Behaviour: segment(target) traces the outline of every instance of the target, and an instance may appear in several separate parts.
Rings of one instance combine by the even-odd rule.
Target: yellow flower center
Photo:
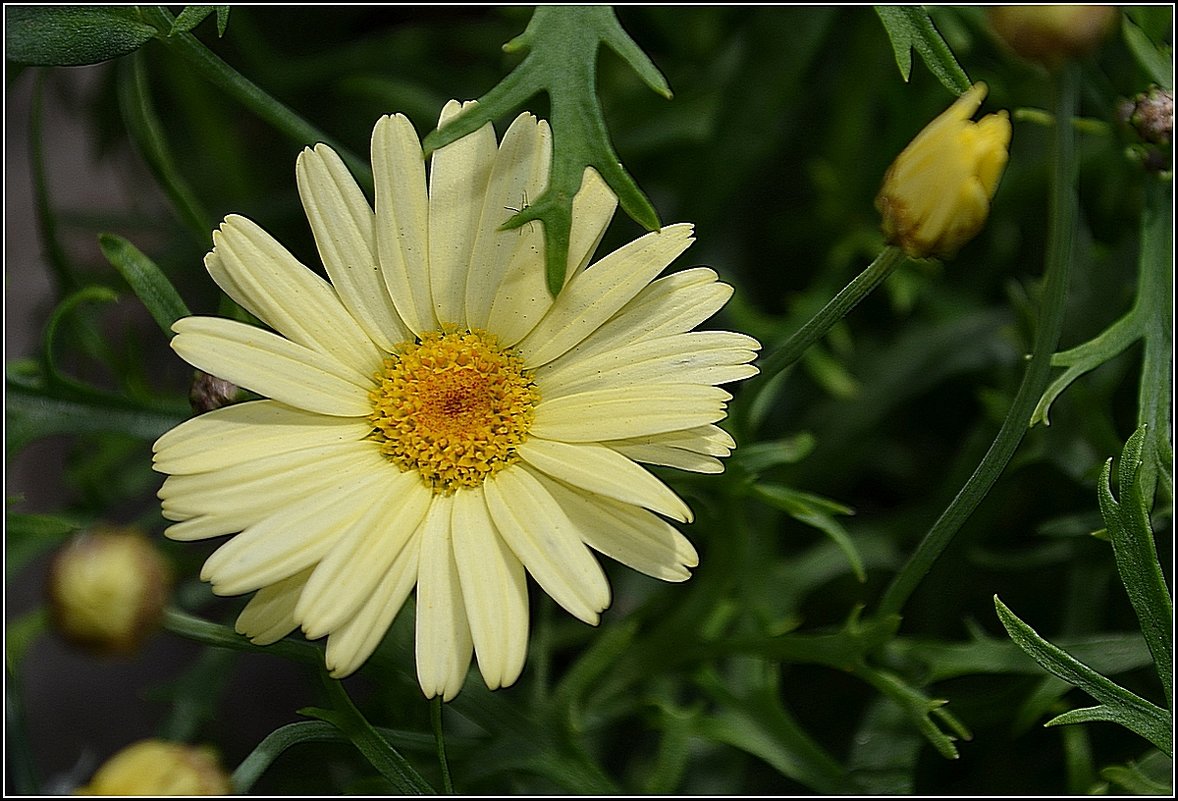
[[[495,337],[481,331],[450,331],[425,334],[420,341],[400,346],[376,375],[377,387],[370,392],[373,411],[369,418],[374,428],[370,437],[378,443],[382,454],[403,470],[416,470],[435,493],[449,494],[459,488],[478,485],[490,475],[518,460],[515,448],[525,439],[539,395],[518,354],[498,346]]]

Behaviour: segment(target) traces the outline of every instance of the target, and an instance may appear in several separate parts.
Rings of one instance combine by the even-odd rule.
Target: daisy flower
[[[404,115],[382,117],[372,133],[375,211],[338,156],[323,144],[301,152],[296,171],[299,191],[328,280],[305,266],[258,225],[235,214],[222,223],[204,263],[218,286],[272,330],[227,319],[193,316],[175,322],[172,347],[187,363],[266,398],[220,408],[185,422],[156,441],[154,467],[168,476],[159,492],[171,539],[189,541],[234,534],[207,559],[201,574],[221,596],[256,592],[238,618],[237,629],[258,644],[273,643],[299,627],[308,639],[327,637],[325,663],[336,678],[355,672],[375,649],[411,592],[416,591],[416,667],[424,695],[449,700],[461,689],[473,656],[489,689],[516,682],[525,662],[529,624],[527,576],[573,616],[593,625],[610,602],[610,588],[594,551],[663,581],[687,580],[698,554],[671,522],[691,523],[689,507],[642,463],[716,474],[735,443],[719,426],[731,395],[718,385],[750,377],[759,343],[739,333],[691,330],[722,307],[733,291],[709,268],[696,267],[655,279],[693,241],[690,224],[667,225],[588,265],[617,201],[592,169],[575,198],[566,284],[555,300],[546,289],[541,226],[501,227],[526,196],[540,197],[547,183],[552,141],[548,123],[520,114],[498,143],[490,125],[432,154],[428,179],[419,138]],[[443,123],[462,108],[452,100],[441,113]]]

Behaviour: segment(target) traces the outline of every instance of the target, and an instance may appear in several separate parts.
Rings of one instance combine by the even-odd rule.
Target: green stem
[[[762,385],[798,360],[808,348],[823,337],[840,320],[846,315],[905,260],[903,252],[894,247],[886,247],[869,266],[845,287],[800,329],[772,354],[759,364]]]
[[[1049,203],[1049,226],[1042,303],[1031,356],[1021,383],[998,434],[973,474],[930,530],[884,594],[877,612],[881,615],[899,614],[905,603],[960,528],[991,489],[1021,442],[1038,401],[1047,386],[1051,368],[1051,359],[1058,343],[1064,317],[1068,276],[1073,257],[1077,217],[1075,131],[1072,125],[1058,124],[1054,126],[1054,146]],[[1074,64],[1062,68],[1055,94],[1055,120],[1071,120],[1078,105],[1078,76]]]
[[[366,163],[320,130],[254,84],[209,50],[195,37],[188,33],[165,34],[171,30],[175,18],[165,7],[143,6],[141,10],[147,21],[161,31],[160,41],[181,57],[201,75],[243,105],[300,144],[311,145],[322,142],[333,148],[340,156],[356,179],[369,189],[373,187],[371,171]]]
[[[450,772],[448,767],[442,723],[442,701],[441,696],[435,696],[430,702],[430,710],[431,722],[435,737],[443,784],[443,792],[448,795],[454,795],[454,790]]]
[[[1149,429],[1141,481],[1146,508],[1152,508],[1156,489],[1160,478],[1164,497],[1173,499],[1172,473],[1167,469],[1173,459],[1171,406],[1173,335],[1173,272],[1172,185],[1151,175],[1147,177],[1145,211],[1142,226],[1142,253],[1139,262],[1139,279],[1136,309],[1140,309],[1144,319],[1144,344],[1143,365],[1139,390],[1138,423],[1148,423]]]

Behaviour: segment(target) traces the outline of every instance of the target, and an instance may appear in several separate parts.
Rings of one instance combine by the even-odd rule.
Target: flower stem
[[[1054,128],[1046,263],[1040,314],[1034,337],[1032,352],[1021,383],[996,438],[972,475],[935,523],[886,591],[877,610],[879,615],[899,614],[906,601],[960,528],[987,494],[1006,466],[1026,432],[1039,398],[1046,389],[1051,369],[1051,359],[1058,342],[1064,317],[1068,275],[1072,261],[1077,217],[1075,131],[1070,124],[1056,124]],[[1055,93],[1055,120],[1067,122],[1074,116],[1078,103],[1078,76],[1075,65],[1067,64],[1060,71]]]
[[[779,348],[758,365],[761,371],[762,385],[799,359],[806,350],[825,335],[834,325],[846,315],[905,260],[904,252],[894,247],[886,247],[867,268],[854,279]]]
[[[442,701],[441,696],[435,696],[430,702],[430,712],[432,728],[434,732],[443,783],[444,793],[448,795],[454,795],[454,790],[447,760],[444,737],[442,726]]]

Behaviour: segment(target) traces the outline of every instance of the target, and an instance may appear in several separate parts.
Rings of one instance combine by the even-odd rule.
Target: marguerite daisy
[[[226,319],[196,316],[177,321],[172,346],[190,364],[268,398],[220,408],[179,425],[155,443],[155,469],[168,475],[159,493],[171,538],[188,541],[235,534],[208,558],[201,575],[221,596],[256,592],[238,618],[237,629],[264,645],[300,627],[308,638],[327,637],[326,665],[337,678],[357,670],[377,646],[409,594],[416,588],[416,665],[423,693],[452,699],[464,682],[473,653],[488,688],[511,685],[524,667],[529,623],[527,574],[573,616],[595,625],[611,594],[594,550],[661,580],[684,581],[698,560],[692,545],[667,521],[691,522],[688,506],[639,462],[716,473],[735,442],[717,425],[731,396],[717,385],[753,376],[758,342],[738,333],[691,330],[722,307],[733,291],[706,267],[655,277],[692,242],[692,227],[681,223],[644,236],[586,267],[617,205],[614,196],[591,169],[574,203],[567,281],[555,301],[546,288],[540,226],[500,230],[524,197],[541,195],[547,181],[552,141],[547,123],[522,113],[498,143],[490,125],[434,153],[427,178],[420,140],[404,115],[379,119],[372,137],[375,213],[335,152],[322,145],[303,151],[297,162],[298,187],[329,282],[307,268],[255,223],[234,214],[217,229],[205,266],[223,291],[274,331]],[[443,122],[461,109],[453,100],[442,112]]]

